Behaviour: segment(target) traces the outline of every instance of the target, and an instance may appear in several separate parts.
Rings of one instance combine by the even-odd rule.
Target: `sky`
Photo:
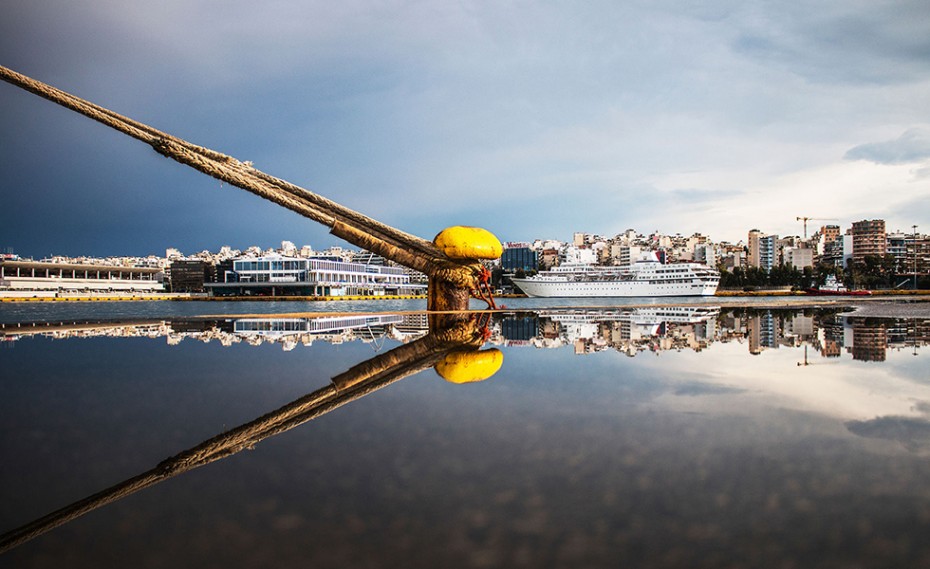
[[[448,225],[473,225],[489,229],[503,241],[570,238],[579,231],[609,236],[626,231],[709,235],[714,241],[744,241],[750,228],[781,235],[801,235],[799,216],[810,217],[809,230],[830,223],[846,228],[859,219],[885,219],[889,230],[930,232],[930,10],[925,0],[820,0],[798,3],[745,0],[671,0],[559,2],[208,0],[7,0],[0,19],[0,64],[202,146],[212,148],[428,240]],[[320,249],[343,244],[319,224],[162,157],[144,144],[6,83],[0,85],[0,248],[36,258],[52,255],[162,255],[168,246],[189,253],[222,247],[278,246],[283,239]]]

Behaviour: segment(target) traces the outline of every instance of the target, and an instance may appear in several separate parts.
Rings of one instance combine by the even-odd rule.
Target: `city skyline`
[[[38,260],[71,259],[77,262],[104,261],[109,259],[192,258],[203,256],[245,257],[276,253],[296,257],[362,252],[366,250],[346,243],[335,243],[319,248],[307,243],[301,244],[285,239],[271,244],[228,245],[228,241],[221,246],[184,251],[172,244],[162,247],[160,251],[131,253],[124,255],[94,255],[81,253],[69,255],[54,252],[43,256],[32,256],[14,251],[0,251],[0,254],[9,253],[16,257]],[[544,238],[536,236],[502,243],[504,248],[533,247],[534,242],[539,245],[540,251],[549,243],[560,243],[564,246],[572,246],[574,236],[581,235],[598,239],[598,243],[608,243],[618,240],[625,241],[627,233],[634,232],[637,241],[655,238],[688,240],[693,237],[705,237],[708,243],[727,247],[736,246],[752,249],[751,239],[744,237],[733,241],[719,240],[699,231],[687,236],[679,232],[669,234],[642,232],[633,227],[614,235],[601,235],[587,231],[575,232],[567,238]],[[805,241],[800,234],[784,235],[773,234],[753,228],[746,231],[749,237],[755,232],[763,236],[782,239],[795,239],[810,244],[821,235],[820,230],[826,226],[839,228],[838,236],[846,234],[856,222],[845,224],[831,223],[808,228],[808,237]],[[886,228],[886,236],[901,235],[908,237],[914,233],[906,231],[891,230]],[[914,226],[918,237],[925,238],[928,234],[919,230],[919,226]],[[659,250],[666,247],[656,245]]]
[[[66,4],[24,3],[8,8],[0,25],[0,63],[183,138],[255,163],[256,167],[427,239],[449,224],[484,226],[506,242],[530,237],[565,239],[579,229],[610,236],[632,227],[647,233],[702,233],[717,241],[740,242],[752,227],[778,235],[801,235],[800,215],[843,226],[860,219],[884,218],[889,231],[930,231],[930,121],[930,21],[922,2],[860,3],[829,1],[803,7],[728,2],[561,6],[530,3],[517,6],[371,3],[247,4],[173,1],[156,5],[103,2]],[[0,196],[0,244],[26,256],[151,254],[171,244],[187,252],[291,239],[320,249],[343,244],[316,223],[165,159],[144,145],[7,84],[0,84]]]

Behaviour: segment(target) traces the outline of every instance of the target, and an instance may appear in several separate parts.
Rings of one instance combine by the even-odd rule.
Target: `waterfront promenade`
[[[154,301],[267,302],[308,302],[406,300],[427,300],[424,295],[350,295],[328,296],[210,296],[202,294],[176,293],[132,294],[123,293],[101,294],[69,294],[37,293],[31,296],[25,296],[21,294],[6,296],[0,291],[0,302],[108,302],[131,301]],[[770,298],[774,301],[808,304],[834,304],[838,301],[848,305],[853,297],[847,296],[821,296],[792,291],[718,291],[713,297],[686,297],[689,303],[699,298],[712,302],[723,299],[761,299]],[[875,291],[869,296],[858,296],[854,298],[858,302],[906,300],[911,301],[930,301],[930,290],[897,290],[893,291]],[[521,299],[529,298],[521,294],[494,295],[499,299]],[[559,298],[547,299],[551,303],[559,304]],[[635,297],[621,297],[622,299],[636,301]]]
[[[168,294],[148,296],[99,296],[23,299],[0,302],[0,322],[15,323],[93,318],[184,316],[240,316],[272,313],[291,316],[382,312],[387,310],[393,313],[423,313],[426,309],[426,300],[423,296],[311,297],[215,297]],[[709,297],[659,298],[572,298],[568,299],[534,298],[513,295],[500,298],[503,305],[492,312],[476,299],[471,306],[472,311],[507,313],[556,309],[567,309],[584,311],[650,309],[689,306],[759,309],[834,309],[906,317],[930,317],[930,291],[917,291],[921,294],[903,294],[848,297],[838,296],[816,296],[801,294],[764,294],[758,293],[728,294]]]

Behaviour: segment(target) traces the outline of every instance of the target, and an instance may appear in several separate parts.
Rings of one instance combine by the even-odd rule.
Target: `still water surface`
[[[365,312],[426,311],[426,299],[418,300],[336,301],[242,301],[232,302],[206,301],[148,302],[144,301],[118,302],[42,302],[0,303],[0,324],[25,321],[100,318],[130,318],[149,317],[156,318],[218,314],[272,314],[314,312]],[[719,306],[754,304],[767,305],[773,303],[773,297],[683,297],[639,298],[513,298],[499,299],[498,303],[517,310],[534,310],[550,308],[554,306],[571,308],[595,306],[618,307],[648,304],[659,305],[676,304],[684,306],[705,305],[710,301]],[[810,301],[809,297],[780,297],[776,302]],[[482,301],[472,300],[471,309],[481,309],[487,307]]]
[[[197,566],[202,567],[310,566],[317,567],[914,567],[930,565],[930,367],[926,360],[930,317],[886,318],[857,312],[730,309],[698,305],[673,308],[547,309],[516,312],[453,327],[465,334],[427,334],[426,319],[379,302],[355,319],[283,319],[270,313],[297,311],[293,303],[198,307],[188,303],[138,304],[121,317],[136,324],[73,324],[67,326],[6,328],[0,356],[0,532],[10,532],[38,518],[146,473],[158,473],[145,487],[74,518],[0,553],[1,567]],[[487,379],[464,384],[447,381],[450,354],[474,354],[480,343],[481,354],[502,353],[504,363]],[[46,315],[49,321],[101,318],[85,305]],[[225,312],[270,314],[260,318],[188,318]],[[35,321],[4,309],[2,322]],[[359,306],[341,302],[320,311]]]

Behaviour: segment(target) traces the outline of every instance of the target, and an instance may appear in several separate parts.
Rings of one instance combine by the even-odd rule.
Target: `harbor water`
[[[690,567],[930,567],[930,366],[927,361],[930,318],[926,305],[868,303],[860,307],[795,308],[695,302],[552,306],[548,306],[519,300],[506,312],[452,319],[456,335],[429,328],[419,302],[325,303],[125,303],[0,306],[2,375],[0,382],[0,567]]]

